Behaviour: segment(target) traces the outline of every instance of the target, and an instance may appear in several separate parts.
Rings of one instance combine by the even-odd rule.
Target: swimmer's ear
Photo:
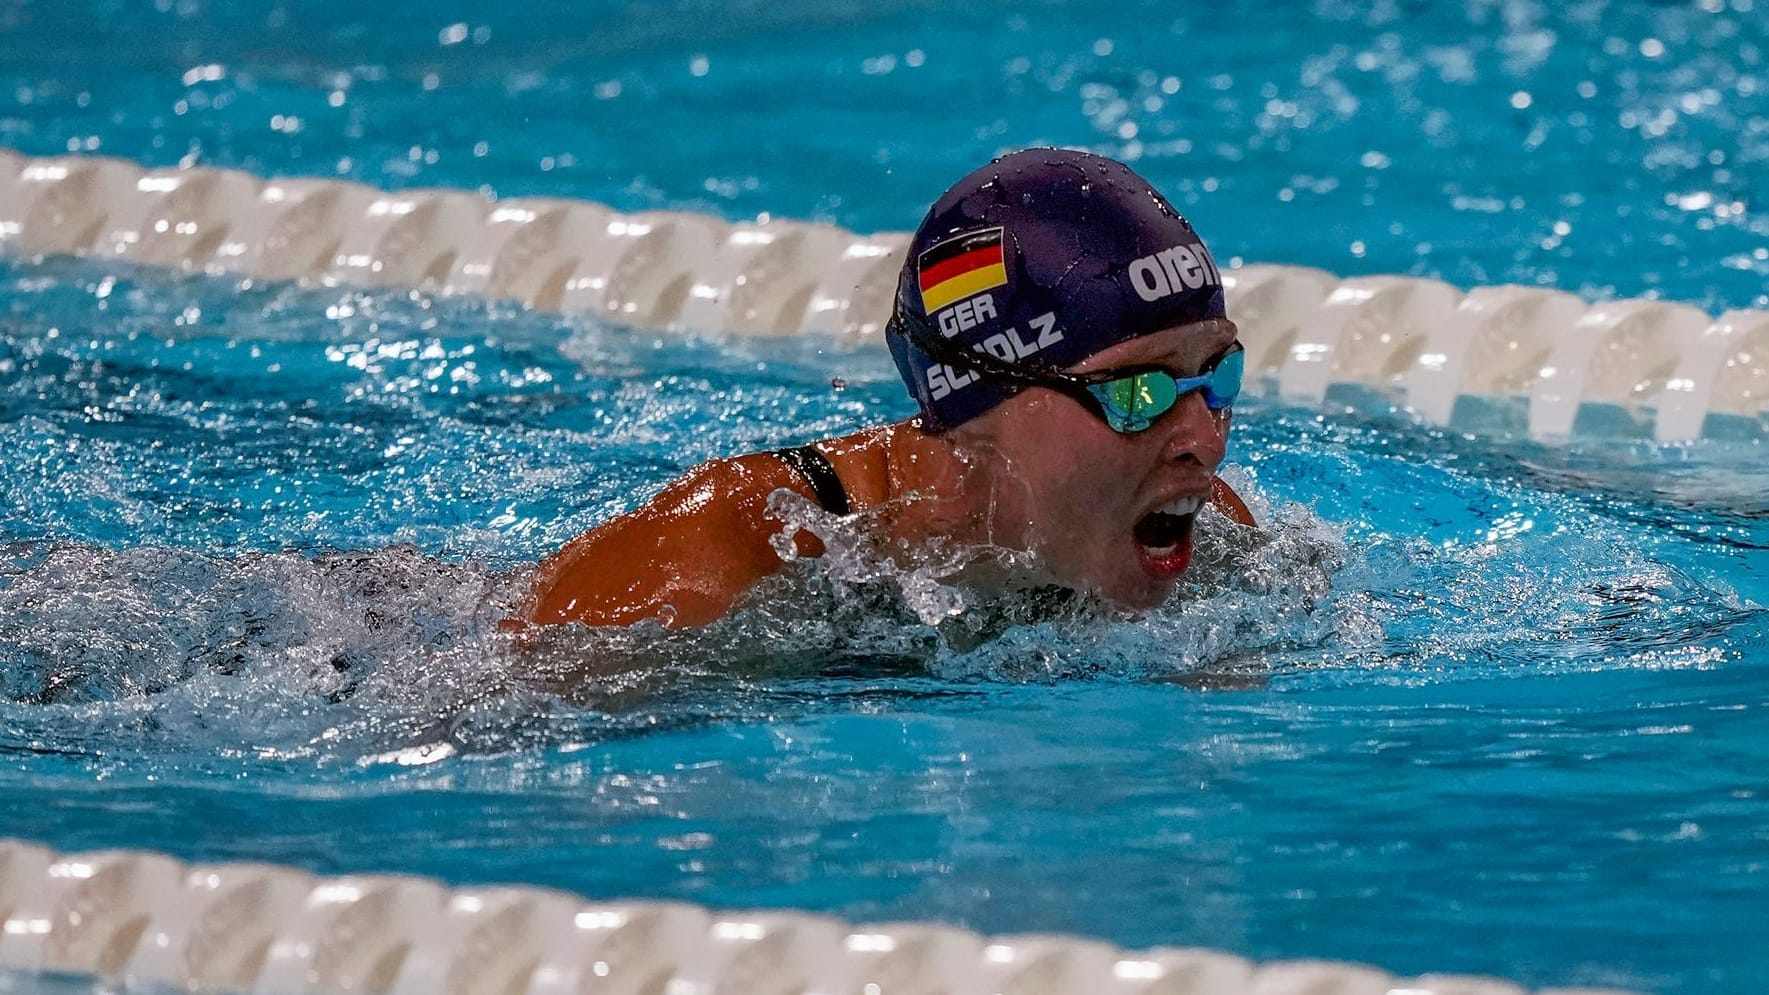
[[[1249,527],[1256,527],[1256,521],[1242,498],[1221,478],[1217,477],[1212,480],[1211,502],[1219,511],[1238,524]]]

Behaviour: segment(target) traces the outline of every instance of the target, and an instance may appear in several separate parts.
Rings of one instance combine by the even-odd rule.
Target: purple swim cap
[[[1028,368],[1065,368],[1114,344],[1173,327],[1226,315],[1220,272],[1193,228],[1148,183],[1120,162],[1084,152],[1040,147],[1006,155],[960,180],[934,204],[912,239],[885,337],[905,383],[920,405],[924,430],[937,433],[975,417],[1025,388],[928,354],[976,350]]]

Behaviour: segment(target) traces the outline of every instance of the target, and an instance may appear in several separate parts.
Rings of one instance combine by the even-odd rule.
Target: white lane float
[[[1318,961],[1256,962],[1218,951],[1178,948],[1129,951],[1095,940],[1045,934],[989,937],[958,928],[916,923],[858,926],[830,916],[797,913],[720,911],[672,902],[592,902],[563,892],[523,887],[450,888],[425,878],[382,875],[323,877],[265,864],[186,864],[164,855],[126,850],[64,855],[29,843],[0,840],[0,971],[72,973],[196,992],[223,991],[254,995],[374,993],[378,995],[814,995],[864,995],[870,991],[919,995],[1468,995],[1529,995],[1522,987],[1497,979],[1442,974],[1405,978],[1363,965]],[[1625,995],[1608,989],[1544,989],[1539,995]]]
[[[270,179],[203,167],[146,170],[125,160],[93,156],[28,157],[0,149],[0,251],[24,258],[73,254],[251,277],[482,295],[646,329],[773,335],[818,334],[849,342],[876,341],[887,316],[908,239],[904,233],[855,234],[830,225],[776,220],[736,223],[692,213],[656,211],[626,214],[593,203],[544,198],[497,201],[471,192],[425,189],[388,192],[337,179]],[[1769,427],[1769,368],[1764,341],[1769,312],[1740,309],[1715,318],[1691,306],[1655,300],[1588,301],[1546,288],[1498,286],[1461,290],[1437,280],[1398,276],[1339,277],[1313,268],[1254,264],[1224,273],[1230,308],[1247,344],[1250,390],[1302,404],[1331,405],[1340,388],[1363,388],[1433,424],[1465,428],[1465,413],[1485,407],[1516,408],[1519,426],[1539,439],[1618,432],[1672,444],[1714,433],[1760,437]]]

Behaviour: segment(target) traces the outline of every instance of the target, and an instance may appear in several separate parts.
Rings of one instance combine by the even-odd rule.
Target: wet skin
[[[912,420],[817,443],[848,489],[851,507],[887,538],[914,545],[934,541],[1031,551],[1039,581],[1087,591],[1128,610],[1152,608],[1168,599],[1190,556],[1190,516],[1184,520],[1183,540],[1151,548],[1138,540],[1138,522],[1176,499],[1211,499],[1234,518],[1252,524],[1238,498],[1216,479],[1232,421],[1228,411],[1210,412],[1199,393],[1188,394],[1143,433],[1117,434],[1069,397],[1034,386],[947,434],[927,435]],[[671,484],[644,506],[581,535],[539,565],[524,618],[508,624],[623,625],[653,618],[674,626],[705,624],[724,615],[743,592],[784,565],[770,541],[784,526],[768,513],[768,496],[781,488],[814,498],[804,478],[771,455],[755,454],[707,462]],[[1082,372],[1139,364],[1159,364],[1183,376],[1195,375],[1236,340],[1232,322],[1210,321],[1167,330],[1114,345],[1071,369]],[[803,531],[794,537],[801,556],[821,555],[820,541]]]

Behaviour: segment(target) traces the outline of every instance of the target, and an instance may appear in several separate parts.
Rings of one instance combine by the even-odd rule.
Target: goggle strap
[[[1027,369],[980,350],[966,350],[937,336],[927,324],[909,315],[898,313],[892,319],[910,343],[936,361],[990,375],[1021,385],[1056,389],[1092,408],[1117,431],[1140,431],[1149,427],[1154,419],[1172,409],[1186,393],[1202,390],[1208,409],[1218,411],[1230,407],[1238,395],[1241,377],[1236,375],[1235,393],[1219,394],[1217,377],[1228,373],[1224,368],[1235,357],[1244,355],[1244,350],[1235,347],[1222,355],[1211,370],[1196,377],[1179,378],[1164,370],[1148,370],[1093,382],[1086,382],[1053,370]],[[1174,397],[1160,410],[1145,415],[1127,411],[1123,416],[1114,415],[1110,409],[1116,404],[1109,398],[1102,398],[1094,388],[1151,375],[1165,376],[1174,386]]]

